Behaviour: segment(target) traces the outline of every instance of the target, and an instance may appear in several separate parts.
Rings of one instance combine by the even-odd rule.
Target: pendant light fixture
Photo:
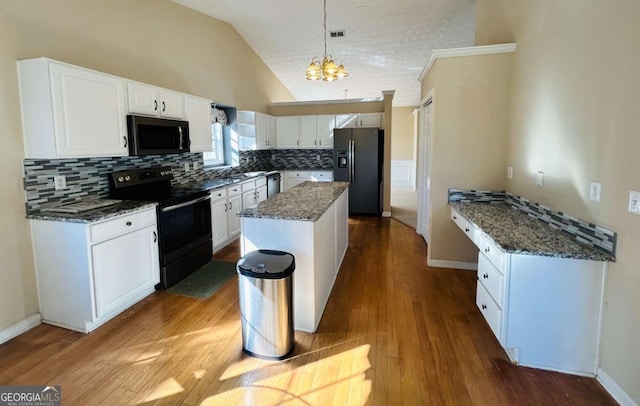
[[[324,0],[324,51],[321,63],[315,55],[306,71],[306,76],[307,80],[317,80],[321,79],[324,81],[328,82],[347,77],[349,74],[341,63],[338,66],[334,61],[332,56],[327,54],[327,40],[326,17],[326,0]]]

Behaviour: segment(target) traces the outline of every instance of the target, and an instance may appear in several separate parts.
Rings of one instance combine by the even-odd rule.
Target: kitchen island
[[[312,182],[308,181],[259,203],[256,207],[244,210],[237,214],[241,217],[241,255],[260,249],[269,249],[285,251],[294,255],[296,266],[293,276],[293,295],[294,329],[307,332],[315,332],[319,323],[348,245],[348,182]]]

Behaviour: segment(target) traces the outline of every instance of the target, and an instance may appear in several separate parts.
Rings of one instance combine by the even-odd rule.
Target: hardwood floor
[[[426,267],[426,247],[414,230],[394,220],[377,218],[352,218],[350,222],[350,246],[316,335],[296,332],[294,357],[285,362],[271,362],[254,359],[242,354],[236,277],[209,299],[203,300],[157,292],[90,334],[85,335],[42,324],[0,347],[0,385],[62,385],[63,405],[130,404],[203,405],[239,404],[344,405],[605,405],[616,404],[594,379],[514,366],[510,363],[475,306],[475,272]],[[237,242],[217,255],[217,259],[238,260],[239,250]]]

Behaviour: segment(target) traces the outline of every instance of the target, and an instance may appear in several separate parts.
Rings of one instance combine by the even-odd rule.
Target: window
[[[224,149],[224,139],[223,128],[222,124],[216,122],[211,124],[212,144],[212,151],[203,152],[204,166],[220,166],[225,164]]]

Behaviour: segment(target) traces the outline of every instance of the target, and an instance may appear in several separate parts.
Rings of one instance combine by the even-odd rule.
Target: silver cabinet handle
[[[126,226],[132,226],[132,222],[131,221],[127,221],[126,224]]]
[[[481,306],[483,310],[486,310],[487,308],[486,304],[482,304]]]
[[[154,100],[154,111],[157,111],[158,109],[158,104],[157,100]]]
[[[123,137],[124,143],[124,148],[127,148],[128,146],[128,141],[127,137]]]
[[[164,100],[162,103],[162,111],[165,112],[166,110],[166,105]]]
[[[157,235],[156,231],[153,231],[153,241],[154,243],[157,242]]]
[[[490,248],[488,247],[487,246],[484,250],[485,253],[489,253],[490,252]]]
[[[321,140],[318,140],[319,145],[321,146],[322,145]]]
[[[225,210],[223,211],[227,212],[228,209],[227,204],[226,202],[224,205],[225,206]]]
[[[233,209],[232,208],[232,202],[229,202],[229,210]]]
[[[483,274],[483,279],[488,279],[489,277],[487,273]]]

